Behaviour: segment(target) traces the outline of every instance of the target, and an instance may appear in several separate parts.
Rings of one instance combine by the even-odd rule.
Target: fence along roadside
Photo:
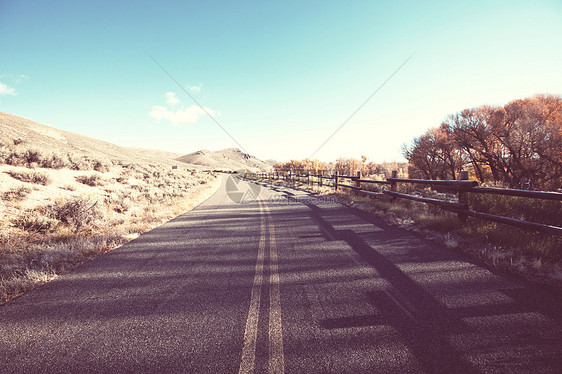
[[[392,171],[392,177],[385,180],[362,179],[360,171],[357,175],[326,175],[322,173],[312,173],[304,171],[288,171],[280,173],[247,173],[246,177],[265,179],[272,181],[281,179],[291,182],[305,182],[310,186],[316,184],[320,186],[330,186],[329,180],[336,193],[341,187],[353,190],[355,193],[394,200],[399,199],[407,199],[429,204],[437,205],[441,208],[456,213],[461,221],[465,221],[468,216],[476,218],[505,224],[553,235],[562,236],[562,227],[554,226],[476,211],[469,206],[469,193],[502,195],[556,201],[562,201],[562,193],[546,191],[535,191],[482,187],[478,187],[478,182],[469,180],[468,170],[461,172],[461,180],[430,180],[397,178],[397,171]],[[457,202],[453,202],[397,192],[397,186],[400,183],[428,185],[432,187],[443,187],[458,194]],[[375,192],[364,189],[362,184],[377,184],[390,187],[390,189],[384,189],[380,192]],[[340,183],[343,181],[349,180],[349,183]]]

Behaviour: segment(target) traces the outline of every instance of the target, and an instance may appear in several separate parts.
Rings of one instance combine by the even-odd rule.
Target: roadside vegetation
[[[391,170],[398,170],[398,178],[427,179],[458,179],[462,170],[468,170],[472,179],[477,180],[481,186],[490,187],[554,191],[562,192],[562,97],[554,95],[539,95],[532,97],[513,101],[501,107],[483,106],[464,110],[448,117],[439,127],[430,129],[402,149],[408,163],[369,163],[364,155],[360,159],[342,158],[328,164],[317,160],[294,160],[274,165],[276,172],[307,172],[356,176],[359,170],[364,178],[383,180],[391,176]],[[496,266],[516,271],[522,274],[562,285],[562,237],[549,235],[473,218],[463,221],[459,220],[456,214],[445,211],[436,206],[403,199],[392,200],[356,194],[343,187],[340,194],[334,194],[334,188],[324,187],[318,192],[335,195],[347,204],[356,206],[391,223],[397,224],[438,240],[450,248],[459,248]],[[474,210],[501,216],[562,227],[562,202],[496,195],[469,194],[469,204]],[[398,192],[449,201],[456,201],[456,195],[446,191],[398,183]],[[377,185],[363,183],[362,188],[381,191]],[[301,188],[309,188],[302,183]]]
[[[436,206],[410,200],[398,199],[394,200],[358,195],[349,189],[341,188],[339,193],[335,193],[332,186],[311,187],[304,183],[291,183],[280,180],[275,183],[306,190],[335,198],[342,203],[382,219],[388,223],[416,232],[453,250],[461,251],[486,263],[490,266],[520,275],[533,281],[562,287],[562,238],[501,224],[470,218],[464,222],[458,219],[457,214],[443,210]],[[562,226],[562,204],[552,204],[552,202],[537,203],[534,199],[503,196],[494,196],[493,203],[490,196],[472,194],[470,204],[490,213],[505,215],[552,225]],[[398,188],[398,192],[421,195],[446,200],[454,200],[454,195],[441,193],[425,188],[416,188],[411,185],[404,185]]]
[[[43,282],[47,281],[95,256],[110,250],[198,204],[216,190],[219,180],[212,175],[196,171],[170,170],[169,166],[158,164],[138,164],[117,160],[96,159],[80,154],[62,154],[35,149],[20,139],[1,139],[0,147],[0,302],[6,301]]]

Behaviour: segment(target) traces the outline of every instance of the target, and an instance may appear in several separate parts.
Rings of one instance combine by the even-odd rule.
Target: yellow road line
[[[250,304],[244,336],[244,342],[240,367],[239,374],[254,373],[256,344],[258,328],[260,305],[261,291],[263,280],[264,259],[266,240],[266,220],[263,214],[261,216],[260,235],[258,252],[255,269],[255,274],[251,294]],[[264,212],[260,202],[260,213]]]
[[[255,359],[260,307],[261,293],[263,282],[265,252],[266,244],[269,248],[269,281],[267,285],[269,289],[269,351],[268,374],[284,374],[284,361],[282,327],[280,291],[280,279],[278,269],[278,259],[274,227],[269,218],[270,209],[266,205],[258,201],[261,218],[259,246],[255,269],[255,274],[251,294],[250,304],[244,336],[244,342],[239,374],[249,374],[254,372],[255,366]]]
[[[274,225],[270,223],[270,218],[268,217],[270,240],[270,279],[269,283],[270,291],[269,331],[269,361],[268,370],[269,374],[280,374],[284,373],[284,360],[283,345],[282,326],[281,311],[280,288],[280,281],[278,269],[278,259]],[[269,208],[265,206],[266,212],[270,213]]]

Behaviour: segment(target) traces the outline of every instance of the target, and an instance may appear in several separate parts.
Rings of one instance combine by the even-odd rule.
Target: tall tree
[[[538,95],[534,97],[513,101],[502,107],[483,106],[464,110],[448,117],[438,128],[429,129],[426,133],[414,139],[411,145],[403,148],[403,153],[413,167],[424,176],[431,179],[450,177],[455,178],[460,168],[470,166],[480,181],[493,180],[514,187],[524,187],[557,189],[561,188],[562,172],[562,98],[554,95]]]

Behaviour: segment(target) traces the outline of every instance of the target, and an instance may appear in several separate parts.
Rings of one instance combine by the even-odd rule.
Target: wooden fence
[[[457,213],[459,218],[464,221],[468,216],[537,231],[548,234],[562,236],[562,227],[554,226],[486,213],[473,210],[469,205],[468,193],[514,196],[562,202],[562,193],[555,192],[479,187],[478,182],[469,180],[469,175],[467,171],[462,171],[460,180],[429,180],[397,178],[397,171],[392,171],[392,177],[385,180],[363,179],[360,172],[355,175],[325,175],[321,173],[316,174],[304,171],[288,171],[280,173],[247,173],[246,177],[257,179],[266,179],[270,181],[278,180],[305,183],[311,186],[315,185],[332,187],[336,193],[342,188],[352,190],[354,193],[393,200],[400,199],[407,199],[424,203],[436,205],[445,210]],[[423,197],[405,193],[397,192],[397,185],[401,183],[423,185],[440,188],[456,193],[456,200],[452,201]],[[371,191],[363,187],[370,184],[382,185],[382,192]]]

